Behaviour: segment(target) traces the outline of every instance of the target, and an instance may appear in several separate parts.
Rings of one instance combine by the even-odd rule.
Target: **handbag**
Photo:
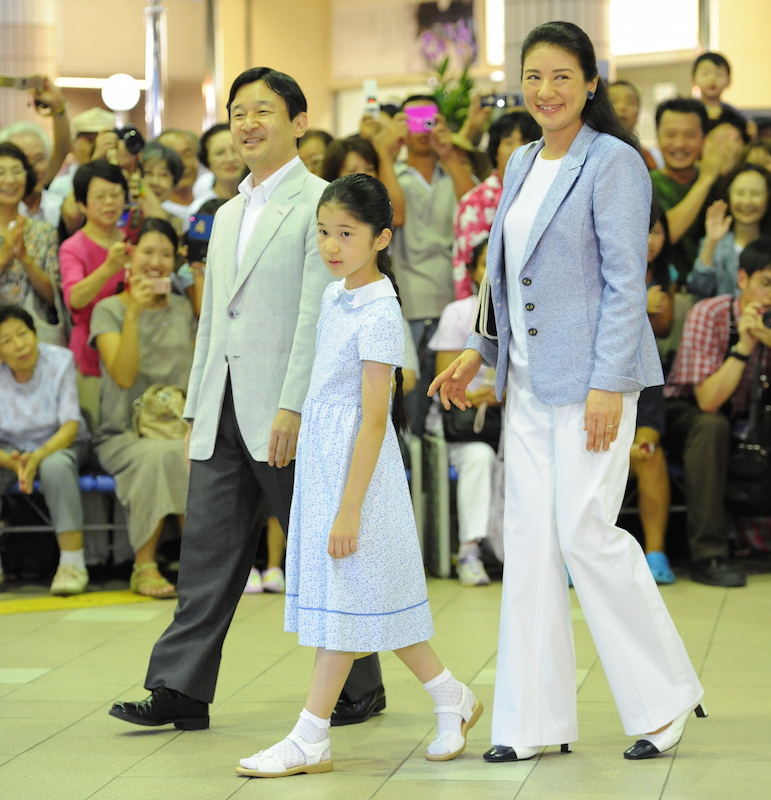
[[[451,404],[449,411],[443,409],[443,423],[446,442],[465,442],[482,441],[497,449],[501,433],[501,406],[494,406],[486,407],[481,428],[475,424],[481,408],[460,409]]]
[[[139,397],[133,401],[133,427],[137,436],[152,439],[183,439],[189,428],[189,423],[184,419],[183,415],[185,404],[185,391],[179,386],[165,386],[161,384],[153,384]]]
[[[486,271],[478,288],[477,303],[474,317],[473,332],[490,340],[497,341],[498,337],[495,316],[492,292],[487,273]]]
[[[72,329],[71,317],[63,302],[60,289],[55,284],[54,289],[54,302],[51,306],[41,299],[31,287],[26,294],[22,307],[28,312],[33,319],[35,326],[37,338],[39,342],[67,347]]]

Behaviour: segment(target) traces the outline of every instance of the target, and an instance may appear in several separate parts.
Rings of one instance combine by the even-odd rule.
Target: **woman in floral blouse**
[[[23,306],[31,291],[35,312],[45,318],[55,316],[54,299],[59,277],[57,249],[58,241],[54,228],[44,221],[27,219],[19,213],[19,204],[37,182],[36,173],[20,148],[8,141],[0,144],[0,303]]]

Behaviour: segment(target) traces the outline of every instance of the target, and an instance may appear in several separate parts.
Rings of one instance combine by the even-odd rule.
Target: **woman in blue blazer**
[[[651,184],[642,158],[618,123],[598,74],[593,46],[583,30],[567,22],[553,22],[534,28],[522,45],[522,76],[525,105],[545,133],[539,142],[517,149],[507,167],[502,198],[490,234],[487,269],[496,330],[492,336],[472,335],[463,354],[433,382],[430,393],[440,387],[443,405],[468,406],[464,390],[483,362],[496,367],[498,397],[507,385],[505,567],[491,748],[484,760],[494,762],[530,759],[544,746],[577,740],[575,665],[568,589],[564,566],[568,567],[627,733],[641,738],[623,754],[630,759],[647,758],[677,745],[691,711],[703,714],[699,703],[703,692],[637,542],[615,524],[625,490],[639,391],[663,380],[653,333],[647,320],[645,279]]]

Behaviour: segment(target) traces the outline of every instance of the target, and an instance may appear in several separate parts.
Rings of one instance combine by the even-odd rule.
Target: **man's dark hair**
[[[266,67],[250,68],[241,73],[234,81],[231,87],[227,107],[229,119],[232,104],[239,89],[246,85],[261,81],[265,83],[271,91],[280,96],[285,102],[290,120],[294,119],[299,114],[307,111],[307,101],[304,94],[295,80],[284,73]]]
[[[17,319],[23,323],[34,333],[36,333],[35,323],[31,315],[26,310],[19,306],[8,304],[4,305],[0,305],[0,325],[11,319]]]
[[[87,205],[88,189],[93,178],[100,178],[123,187],[124,195],[128,196],[128,184],[120,167],[111,163],[105,159],[96,159],[85,164],[78,168],[73,180],[74,195],[77,202]]]
[[[731,68],[729,62],[722,54],[715,52],[706,52],[697,57],[693,66],[692,75],[694,75],[700,63],[708,61],[718,67],[722,67],[726,69],[729,79],[731,75]]]
[[[771,269],[771,236],[764,235],[752,241],[746,245],[739,257],[739,269],[743,270],[748,276],[748,277],[761,270]]]
[[[23,151],[16,145],[11,142],[8,141],[0,143],[0,157],[8,157],[19,161],[24,169],[26,174],[24,197],[27,197],[34,189],[38,180],[37,174]]]
[[[524,144],[538,140],[542,134],[541,128],[527,111],[514,111],[500,117],[489,126],[489,138],[487,152],[494,169],[498,169],[497,158],[497,152],[501,141],[511,135],[515,130],[519,130]]]
[[[401,106],[401,110],[404,110],[405,106],[410,103],[420,102],[429,103],[433,104],[438,106],[437,100],[434,96],[430,95],[419,94],[415,94],[408,97],[402,102]]]
[[[693,98],[677,97],[665,100],[657,106],[655,117],[656,129],[658,130],[663,113],[668,111],[685,114],[692,113],[697,115],[700,121],[702,133],[706,135],[709,124],[709,121],[706,109],[700,101]]]
[[[719,118],[709,120],[706,132],[710,132],[722,124],[728,124],[737,129],[742,137],[743,143],[747,144],[750,139],[747,129],[747,123],[745,118],[738,112],[730,108],[724,107]]]
[[[608,85],[609,90],[616,86],[622,86],[631,89],[635,95],[639,106],[641,104],[641,97],[640,92],[637,86],[628,81],[624,80],[616,80]]]

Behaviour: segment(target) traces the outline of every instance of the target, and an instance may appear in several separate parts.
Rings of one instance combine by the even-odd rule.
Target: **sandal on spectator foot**
[[[157,562],[146,562],[144,563],[134,564],[130,581],[130,590],[139,595],[159,599],[170,599],[176,597],[176,589],[166,578],[143,574],[150,570],[157,570]]]
[[[252,757],[240,760],[240,766],[236,768],[236,773],[243,776],[270,778],[283,777],[301,773],[307,774],[328,772],[333,770],[333,761],[329,758],[322,760],[324,753],[330,754],[331,742],[329,736],[317,744],[311,743],[294,733],[290,733],[284,741],[264,751],[259,752]],[[287,741],[292,743],[300,752],[304,758],[304,762],[298,765],[290,766],[284,761],[278,751]]]

